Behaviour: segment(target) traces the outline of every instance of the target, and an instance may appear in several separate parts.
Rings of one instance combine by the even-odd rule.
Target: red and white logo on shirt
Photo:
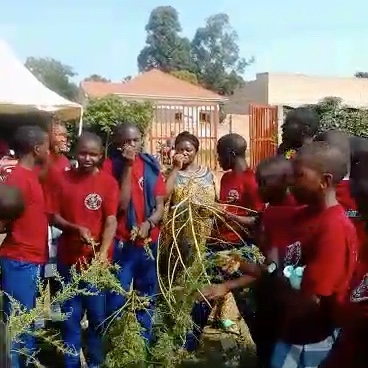
[[[143,191],[144,185],[144,177],[142,177],[138,180],[138,184],[141,190]]]
[[[239,201],[240,197],[240,196],[239,192],[235,189],[231,189],[228,193],[227,198],[227,202],[230,203],[234,203]]]
[[[291,265],[293,266],[297,266],[301,260],[302,252],[301,243],[302,242],[298,241],[286,247],[286,252],[284,260],[284,265],[286,266]]]
[[[360,283],[353,291],[350,297],[351,302],[359,302],[368,300],[368,273],[364,275],[363,278]]]
[[[85,197],[84,204],[86,208],[90,210],[95,210],[93,211],[100,209],[102,204],[102,199],[100,195],[96,193],[90,193]]]

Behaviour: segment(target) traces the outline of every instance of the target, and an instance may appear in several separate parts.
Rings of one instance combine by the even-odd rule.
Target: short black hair
[[[297,153],[293,160],[296,162],[300,160],[307,162],[307,166],[322,174],[325,173],[330,173],[333,177],[333,184],[337,185],[346,175],[348,171],[348,165],[349,159],[345,153],[341,151],[338,147],[330,145],[326,142],[320,141],[315,141],[301,147]]]
[[[128,129],[135,129],[139,132],[141,132],[137,124],[130,122],[121,122],[117,124],[113,130],[113,135],[117,135],[118,136],[123,135],[126,131]]]
[[[18,128],[17,129],[14,135],[13,141],[14,149],[17,155],[22,156],[33,152],[35,147],[42,144],[44,141],[45,137],[48,133],[40,127],[36,125],[25,125]]]
[[[299,107],[292,110],[286,115],[285,119],[284,124],[293,124],[291,123],[297,124],[301,127],[303,136],[305,137],[312,138],[318,133],[320,126],[320,118],[316,111],[311,108],[307,107]]]
[[[228,151],[230,154],[230,152],[235,156],[240,156],[245,157],[245,155],[247,148],[247,143],[245,139],[240,135],[236,133],[230,133],[223,136],[218,140],[217,144],[217,148],[218,152],[223,152]]]
[[[101,138],[101,137],[94,133],[89,131],[84,131],[78,138],[77,142],[77,146],[83,141],[92,141],[98,144],[101,148],[101,150],[103,146],[103,142]]]
[[[349,155],[350,153],[350,138],[348,134],[342,131],[338,130],[330,130],[322,132],[316,136],[314,140],[317,141],[322,141],[326,142],[330,145],[338,148],[344,152],[344,153]]]
[[[187,131],[183,131],[176,136],[175,141],[175,146],[176,146],[180,143],[186,141],[191,143],[194,147],[197,152],[198,152],[200,144],[199,139],[194,135]]]
[[[258,165],[256,169],[256,177],[259,178],[264,177],[262,176],[270,174],[273,175],[280,175],[280,176],[284,175],[289,171],[291,171],[291,167],[292,165],[290,160],[286,159],[284,155],[276,155],[261,161]]]

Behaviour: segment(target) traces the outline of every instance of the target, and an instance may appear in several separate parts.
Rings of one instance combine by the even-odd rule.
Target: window
[[[209,112],[200,112],[199,115],[199,121],[202,123],[210,123],[211,119],[211,116]]]
[[[183,119],[183,114],[181,112],[177,112],[176,114],[175,112],[175,121],[177,122],[181,122]]]

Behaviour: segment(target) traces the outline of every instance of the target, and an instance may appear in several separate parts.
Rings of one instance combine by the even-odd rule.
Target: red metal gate
[[[249,149],[250,151],[250,164],[253,169],[264,159],[272,156],[276,154],[277,146],[277,136],[278,132],[277,119],[277,106],[261,105],[250,105],[249,110],[249,125],[250,145]]]
[[[217,169],[216,151],[217,135],[219,120],[219,112],[217,104],[201,106],[203,105],[172,104],[162,104],[155,107],[154,117],[148,138],[149,140],[146,145],[149,149],[151,154],[156,154],[162,165],[169,165],[169,148],[167,143],[171,137],[175,138],[180,132],[187,131],[193,134],[199,139],[200,147],[197,157],[197,161],[200,165],[207,166],[214,170]]]

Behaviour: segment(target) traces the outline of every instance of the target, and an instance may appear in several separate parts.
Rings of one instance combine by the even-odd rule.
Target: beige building
[[[352,77],[342,77],[312,76],[303,74],[271,73],[266,72],[257,74],[255,80],[247,81],[244,87],[235,92],[226,104],[226,111],[228,115],[225,124],[219,131],[221,133],[229,130],[229,129],[242,135],[249,140],[249,105],[251,104],[279,106],[279,123],[282,122],[283,113],[282,106],[295,107],[307,104],[315,104],[327,97],[337,97],[341,98],[344,104],[356,108],[368,108],[368,79]]]

